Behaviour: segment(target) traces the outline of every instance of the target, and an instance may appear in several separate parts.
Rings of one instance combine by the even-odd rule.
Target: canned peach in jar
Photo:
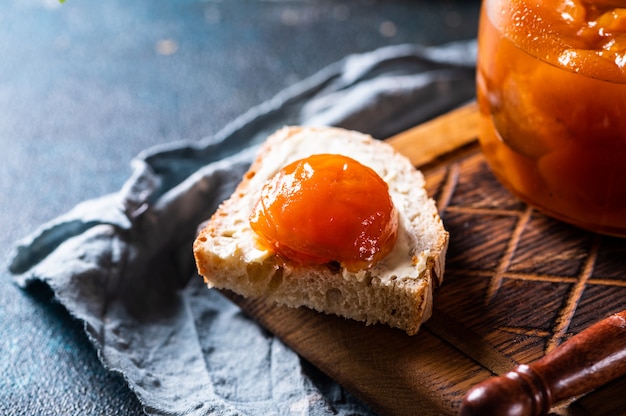
[[[482,7],[478,39],[477,94],[480,111],[480,143],[485,156],[497,178],[519,198],[549,215],[580,227],[605,234],[626,236],[626,0],[485,0]]]

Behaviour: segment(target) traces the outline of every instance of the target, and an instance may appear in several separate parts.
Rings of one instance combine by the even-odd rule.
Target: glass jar
[[[626,0],[485,0],[482,7],[478,38],[477,95],[480,111],[480,141],[483,152],[496,177],[519,198],[550,216],[592,231],[626,237]]]

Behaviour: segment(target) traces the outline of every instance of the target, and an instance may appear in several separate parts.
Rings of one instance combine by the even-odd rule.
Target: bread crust
[[[222,203],[197,236],[193,249],[198,271],[208,286],[232,291],[246,297],[262,298],[269,302],[294,307],[304,306],[323,313],[333,314],[371,324],[381,323],[403,330],[410,335],[417,333],[422,323],[431,316],[434,290],[442,284],[449,236],[442,223],[433,200],[425,193],[423,175],[387,144],[360,133],[334,128],[285,127],[272,135],[260,148],[256,158],[230,198]],[[264,182],[289,161],[304,152],[329,153],[328,146],[349,150],[343,154],[353,157],[351,150],[362,156],[361,162],[374,168],[390,183],[390,192],[393,198],[395,192],[402,194],[393,202],[405,220],[400,223],[404,233],[394,259],[384,260],[370,269],[351,274],[336,264],[305,266],[281,258],[257,247],[247,219],[260,194],[260,188]],[[375,161],[374,166],[367,163],[368,157]],[[395,263],[406,265],[399,269]]]

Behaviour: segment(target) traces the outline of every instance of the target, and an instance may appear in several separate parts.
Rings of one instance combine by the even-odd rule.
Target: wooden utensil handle
[[[626,311],[622,311],[595,324],[570,339],[542,358],[528,365],[521,365],[501,376],[489,378],[468,391],[461,406],[461,416],[482,415],[520,415],[538,416],[546,414],[554,404],[590,391],[614,379],[626,374]]]

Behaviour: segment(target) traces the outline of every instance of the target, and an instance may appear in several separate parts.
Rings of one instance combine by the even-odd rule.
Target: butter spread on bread
[[[198,270],[209,287],[227,289],[246,297],[258,297],[274,303],[294,307],[304,306],[320,312],[337,315],[371,324],[380,323],[404,330],[410,335],[417,333],[422,323],[431,316],[434,289],[442,283],[448,238],[434,202],[426,193],[423,175],[413,167],[408,159],[393,150],[391,146],[362,133],[329,127],[286,127],[274,133],[260,148],[257,157],[230,198],[222,203],[200,232],[194,244],[194,253]],[[284,167],[294,162],[318,154],[334,154],[347,156],[372,169],[387,183],[390,197],[397,212],[397,234],[391,251],[369,267],[351,271],[337,262],[314,264],[292,261],[274,252],[271,247],[259,244],[259,237],[250,225],[250,218],[260,198],[263,187]],[[324,209],[324,203],[320,200],[319,209]],[[324,230],[332,235],[333,228]]]

